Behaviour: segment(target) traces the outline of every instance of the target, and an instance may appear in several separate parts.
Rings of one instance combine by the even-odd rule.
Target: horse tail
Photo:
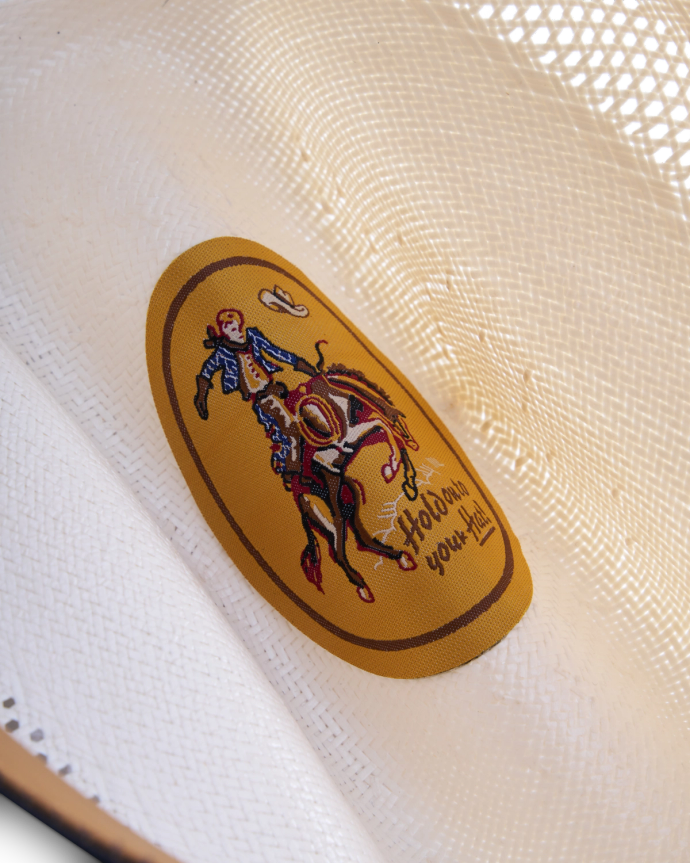
[[[319,362],[315,365],[320,375],[323,371],[323,368],[325,360],[322,352],[320,346],[322,344],[328,344],[327,340],[321,340],[315,342],[315,349],[319,357]]]

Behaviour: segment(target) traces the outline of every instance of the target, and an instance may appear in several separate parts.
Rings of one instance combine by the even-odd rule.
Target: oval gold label
[[[147,360],[153,394],[165,433],[199,507],[222,545],[256,589],[294,625],[332,653],[366,670],[385,676],[407,678],[431,675],[465,663],[498,642],[522,617],[533,595],[530,574],[517,541],[499,507],[443,424],[418,392],[297,268],[265,247],[244,239],[220,238],[199,244],[178,257],[162,275],[151,298],[147,323]]]

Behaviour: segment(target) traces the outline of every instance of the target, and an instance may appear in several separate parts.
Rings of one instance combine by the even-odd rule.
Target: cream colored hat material
[[[3,6],[2,388],[3,504],[0,705],[12,734],[89,797],[97,793],[103,809],[181,861],[250,860],[532,861],[682,861],[688,855],[688,447],[690,347],[688,335],[688,16],[671,1],[555,4],[405,2],[157,3],[21,3]],[[525,551],[534,582],[534,601],[524,619],[498,646],[465,667],[422,681],[384,680],[347,665],[304,638],[265,603],[233,567],[196,508],[161,433],[147,380],[144,345],[146,307],[157,278],[174,258],[197,242],[222,235],[247,236],[295,262],[410,377],[450,427],[501,504]]]

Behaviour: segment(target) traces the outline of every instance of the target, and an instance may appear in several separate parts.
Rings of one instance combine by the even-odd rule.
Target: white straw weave
[[[264,2],[27,0],[0,4],[2,85],[0,284],[1,505],[0,720],[26,745],[109,812],[182,861],[390,861],[394,863],[681,863],[690,858],[690,642],[687,563],[690,532],[690,119],[690,13],[674,0],[543,3],[380,0]],[[524,619],[498,646],[463,668],[420,681],[384,680],[350,666],[306,640],[257,595],[227,558],[196,508],[160,428],[147,378],[143,337],[148,299],[164,267],[192,244],[226,234],[263,242],[306,272],[411,378],[444,418],[507,513],[532,568],[535,601]]]

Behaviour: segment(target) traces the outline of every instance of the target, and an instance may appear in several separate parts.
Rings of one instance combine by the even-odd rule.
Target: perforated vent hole
[[[594,81],[593,86],[598,89],[601,89],[607,85],[611,78],[611,75],[608,73],[603,73]]]
[[[690,112],[690,92],[682,92],[679,84],[688,74],[686,59],[690,57],[690,44],[683,29],[662,17],[662,12],[655,10],[652,14],[635,0],[626,0],[621,4],[607,1],[600,6],[568,1],[544,7],[534,3],[500,2],[482,5],[475,13],[495,35],[519,44],[535,64],[557,76],[580,93],[586,101],[620,126],[631,145],[656,164],[680,195],[690,211],[690,204],[683,189],[690,188],[690,162],[677,146],[688,140],[684,135]],[[663,148],[658,145],[659,139],[668,139]]]

